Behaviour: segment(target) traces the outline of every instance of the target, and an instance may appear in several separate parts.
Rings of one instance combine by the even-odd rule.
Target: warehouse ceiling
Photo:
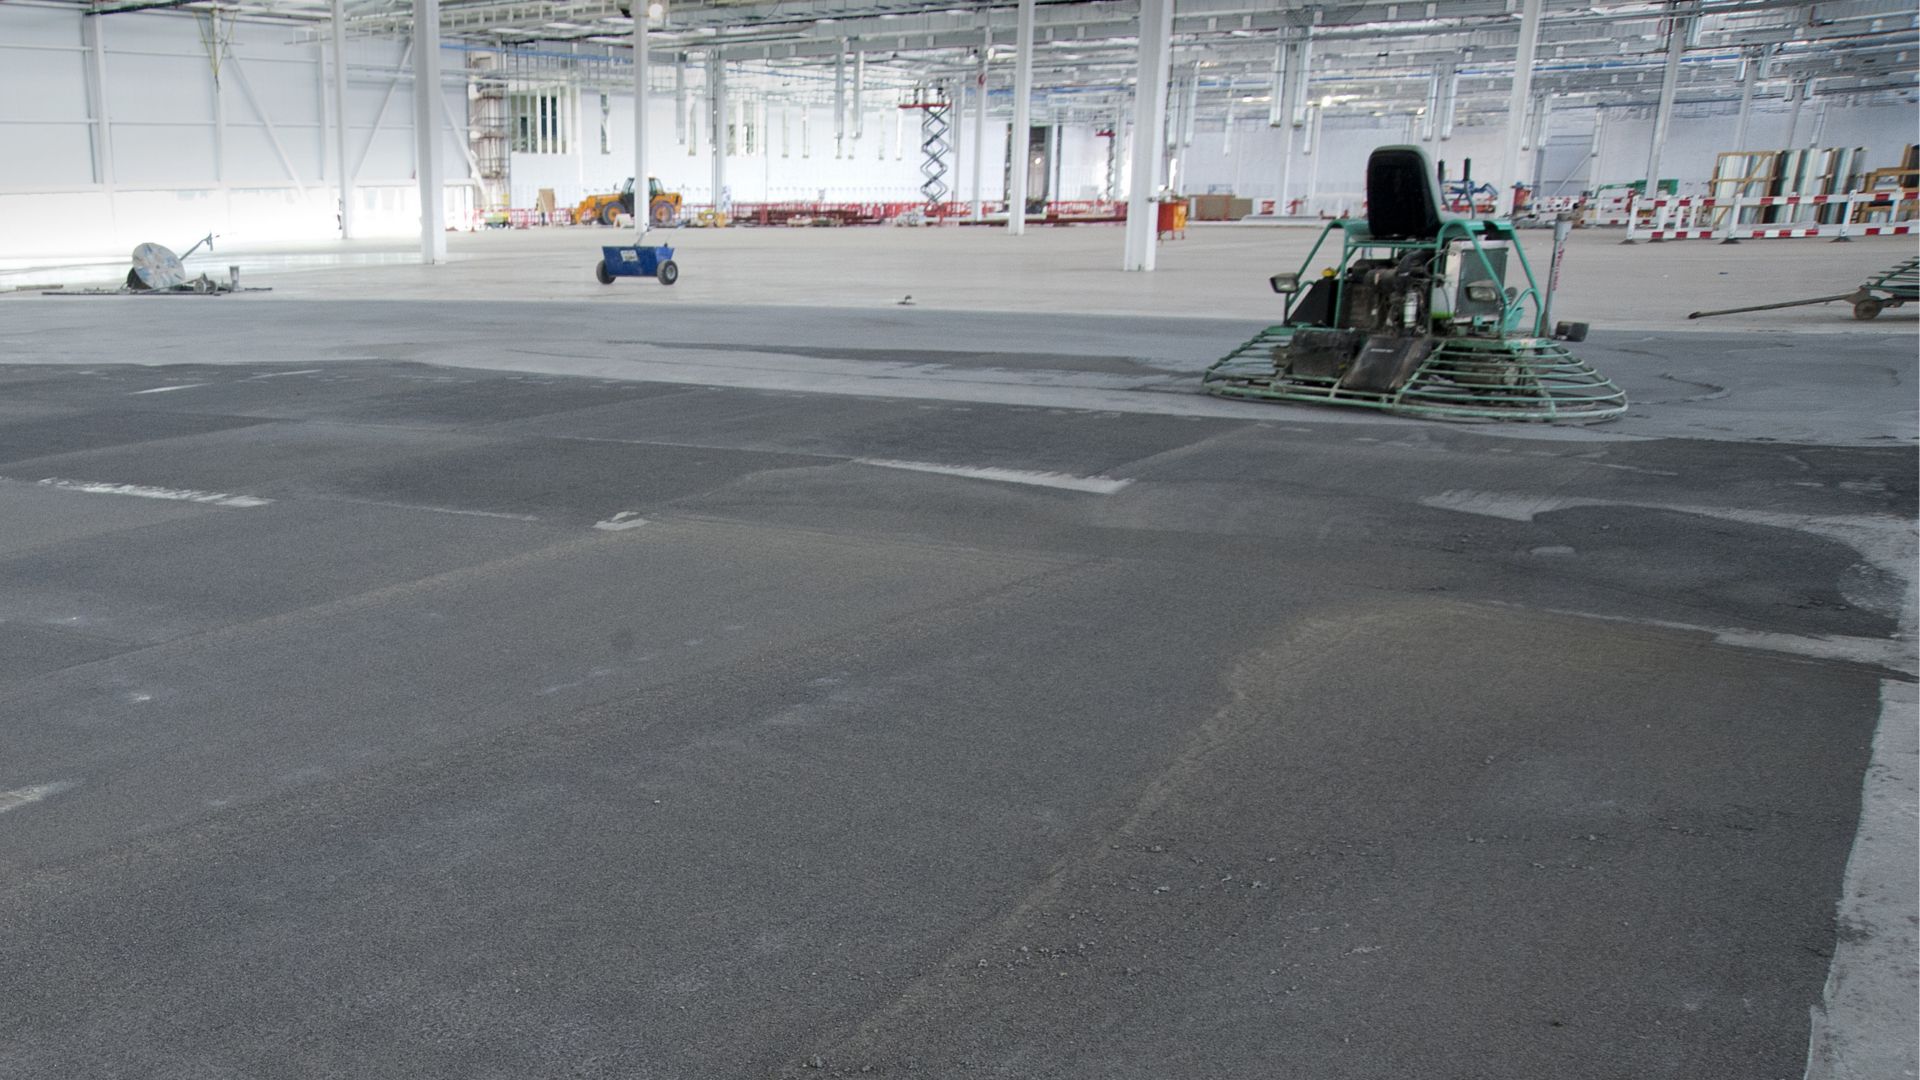
[[[1777,0],[1705,0],[1695,3],[1545,1],[1533,88],[1557,108],[1649,106],[1657,97],[1670,26],[1688,41],[1678,89],[1681,103],[1734,103],[1750,70],[1759,101],[1841,96],[1858,102],[1915,101],[1920,19],[1909,0],[1848,0],[1815,4]],[[1519,34],[1519,0],[1370,0],[1341,4],[1283,4],[1268,0],[1175,0],[1173,69],[1177,81],[1196,84],[1197,115],[1210,121],[1264,112],[1271,99],[1279,44],[1310,39],[1310,99],[1328,114],[1416,115],[1430,107],[1435,84],[1457,75],[1459,123],[1505,112]],[[995,106],[1011,81],[1016,12],[1011,0],[980,3],[855,0],[654,0],[652,36],[662,79],[674,78],[672,59],[718,56],[766,79],[830,77],[841,57],[863,57],[870,87],[970,84],[989,36]],[[465,48],[498,49],[513,67],[538,68],[552,77],[610,86],[630,77],[631,0],[442,0],[442,37]],[[1100,119],[1126,107],[1136,66],[1136,0],[1042,0],[1036,11],[1034,80],[1037,120]],[[96,13],[169,10],[291,21],[318,35],[331,15],[329,0],[115,0],[87,5]],[[352,34],[404,38],[412,31],[412,8],[405,0],[347,0],[343,11]]]

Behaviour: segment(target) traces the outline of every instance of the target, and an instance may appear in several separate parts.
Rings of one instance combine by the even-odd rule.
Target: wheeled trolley
[[[603,258],[597,265],[595,271],[597,280],[603,284],[612,284],[617,277],[654,277],[663,285],[673,285],[678,279],[678,267],[673,258],[673,248],[666,246],[633,245],[629,246],[602,246]]]

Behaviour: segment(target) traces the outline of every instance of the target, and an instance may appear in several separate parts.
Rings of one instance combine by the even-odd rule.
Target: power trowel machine
[[[1551,291],[1540,290],[1510,221],[1443,215],[1436,173],[1419,147],[1376,148],[1368,160],[1366,218],[1329,222],[1298,273],[1277,274],[1270,280],[1274,291],[1287,297],[1285,318],[1215,364],[1202,376],[1206,390],[1220,396],[1349,405],[1433,418],[1594,422],[1618,417],[1628,405],[1622,391],[1571,354],[1561,341],[1584,339],[1585,324],[1563,323],[1549,333]],[[1342,243],[1339,260],[1316,277],[1308,277],[1326,240],[1337,231]],[[1506,285],[1511,258],[1525,287]],[[1565,232],[1556,233],[1554,278]]]

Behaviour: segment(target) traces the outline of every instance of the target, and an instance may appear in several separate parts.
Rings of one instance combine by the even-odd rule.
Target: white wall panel
[[[320,149],[308,138],[301,138],[298,130],[276,127],[279,140],[297,175],[291,177],[269,138],[267,129],[257,124],[238,125],[229,123],[226,145],[231,164],[225,179],[230,186],[260,185],[318,184],[320,177]]]
[[[85,52],[78,47],[77,40],[61,43],[72,47],[67,49],[8,48],[14,39],[0,30],[0,77],[9,86],[34,87],[33,93],[10,93],[0,98],[0,120],[51,119],[85,120],[87,115],[87,87],[85,71]]]
[[[213,87],[212,73],[204,56],[130,54],[113,52],[113,42],[132,37],[126,27],[108,22],[107,82],[108,111],[115,123],[207,121],[212,117]],[[0,74],[0,79],[12,80],[10,74]],[[237,92],[229,86],[229,96]]]
[[[214,161],[215,142],[213,129],[207,122],[164,125],[122,124],[117,121],[111,125],[112,150],[116,185],[123,186],[201,185],[216,183]]]
[[[86,192],[47,192],[28,194],[0,194],[0,221],[7,224],[0,232],[0,259],[130,249],[131,245],[116,249],[112,219],[113,201],[103,189]]]
[[[266,53],[251,47],[243,51],[237,49],[234,59],[244,66],[247,78],[261,105],[276,123],[317,123],[320,116],[321,100],[319,88],[318,50],[311,47],[275,50]],[[228,79],[236,95],[240,89],[236,79],[229,75]]]
[[[0,42],[8,45],[35,46],[39,45],[70,46],[79,44],[78,15],[75,11],[41,7],[30,7],[14,4],[9,6],[0,25]]]
[[[56,188],[88,186],[92,180],[90,130],[86,124],[61,123],[13,124],[0,121],[0,146],[7,147],[5,174],[10,185]]]

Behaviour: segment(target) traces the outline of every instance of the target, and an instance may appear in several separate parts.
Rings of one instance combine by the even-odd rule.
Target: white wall
[[[1311,156],[1300,152],[1300,133],[1268,128],[1263,115],[1236,123],[1230,153],[1222,153],[1223,133],[1219,126],[1197,132],[1184,158],[1183,193],[1229,192],[1251,198],[1278,198],[1283,150],[1290,133],[1293,151],[1289,191],[1294,198],[1304,197],[1311,177],[1316,195],[1306,212],[1358,211],[1365,158],[1376,146],[1409,142],[1414,130],[1406,117],[1327,118],[1323,121],[1319,148]],[[1683,188],[1706,186],[1718,153],[1740,149],[1785,149],[1790,111],[1776,104],[1753,111],[1746,148],[1730,146],[1736,121],[1726,106],[1677,110],[1662,158],[1662,176],[1683,180]],[[1920,110],[1913,106],[1849,108],[1831,104],[1819,144],[1825,147],[1867,147],[1867,168],[1897,165],[1905,146],[1919,138]],[[1602,127],[1601,150],[1587,183],[1623,183],[1644,179],[1652,126],[1650,109],[1612,110]],[[1448,163],[1450,175],[1457,175],[1463,159],[1472,159],[1475,180],[1498,182],[1505,131],[1496,125],[1461,125],[1450,140],[1425,144],[1430,156]],[[1594,109],[1556,111],[1550,118],[1549,142],[1560,150],[1549,160],[1548,187],[1565,175],[1574,155],[1589,144],[1595,121]],[[1796,145],[1806,147],[1813,130],[1816,101],[1802,111]],[[1531,180],[1535,165],[1527,154],[1521,167]]]
[[[842,157],[836,159],[831,107],[787,106],[784,137],[780,104],[767,107],[765,140],[748,156],[738,141],[726,164],[726,186],[734,203],[797,200],[911,202],[921,198],[920,113],[892,108],[869,108],[862,138],[854,139],[851,119]],[[559,155],[512,154],[510,200],[514,208],[532,207],[539,188],[554,188],[557,205],[570,207],[588,193],[614,191],[632,172],[632,95],[611,94],[607,154],[599,153],[599,90],[582,90],[580,153]],[[688,204],[712,204],[711,145],[704,106],[686,144],[676,141],[672,94],[655,92],[649,108],[649,169],[668,190],[680,192]],[[959,158],[951,158],[947,181],[952,198],[970,198],[973,127],[968,117]],[[990,199],[1001,194],[1005,123],[988,123],[989,150],[983,180]],[[808,116],[803,150],[802,113]]]
[[[289,25],[237,22],[217,86],[201,35],[204,25],[187,14],[154,12],[93,19],[104,47],[106,133],[110,172],[95,162],[88,54],[79,8],[16,2],[0,4],[0,142],[11,149],[0,157],[0,259],[126,251],[145,239],[184,246],[210,231],[236,244],[336,237],[340,166],[333,158],[331,67],[318,44],[298,42]],[[399,43],[363,40],[348,42],[349,157],[365,156],[356,177],[360,234],[406,236],[418,233],[418,196],[414,181],[413,97],[410,78],[399,82],[377,131],[374,123],[402,53]],[[449,224],[464,223],[473,204],[461,131],[442,132],[442,173],[449,178]],[[443,91],[450,110],[464,129],[467,95],[456,83]],[[458,71],[457,53],[442,66]]]

